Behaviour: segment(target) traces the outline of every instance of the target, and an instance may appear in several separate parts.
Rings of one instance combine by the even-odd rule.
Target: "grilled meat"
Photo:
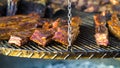
[[[27,15],[19,15],[4,17],[0,18],[1,22],[0,23],[0,40],[9,39],[8,43],[12,44],[16,44],[16,45],[20,46],[26,43],[29,39],[29,38],[35,42],[36,42],[40,45],[41,45],[45,46],[49,38],[49,36],[50,36],[52,35],[48,33],[52,33],[54,31],[48,31],[50,30],[54,30],[49,28],[52,28],[51,20],[38,17],[40,16],[36,14],[31,14]],[[43,41],[39,41],[39,39],[40,39]],[[41,27],[43,30],[40,30]],[[35,38],[37,37],[39,36],[39,38]],[[46,38],[44,38],[45,36]],[[46,39],[46,41],[44,40]],[[37,39],[38,41],[36,41]],[[42,36],[42,39],[41,38]]]
[[[95,26],[95,38],[97,45],[100,45],[107,46],[109,42],[108,37],[108,30],[106,26],[106,17],[105,16],[101,14],[98,14],[94,16]]]
[[[32,23],[36,24],[34,23],[38,24],[40,19],[39,15],[32,13],[33,14],[25,15],[17,15],[13,16],[1,17],[0,20],[0,27],[10,27],[14,26],[17,28],[19,27],[16,27],[17,26],[21,26],[22,27],[26,25],[27,24],[34,24]]]
[[[101,12],[107,10],[109,10],[114,11],[113,6],[117,5],[118,7],[120,5],[120,1],[118,0],[71,0],[72,4],[72,7],[77,9],[81,11],[88,12]],[[51,3],[50,6],[53,10],[53,12],[55,12],[62,9],[63,11],[65,8],[66,6],[67,8],[68,4],[66,0],[59,0],[53,1],[55,0],[50,0]]]
[[[68,45],[68,27],[66,26],[61,27],[57,28],[57,32],[56,30],[55,34],[52,39],[55,40],[55,41],[65,45]]]
[[[68,43],[68,28],[67,21],[59,18],[58,19],[51,23],[46,23],[42,26],[45,26],[41,29],[36,29],[30,38],[30,40],[34,41],[35,42],[40,45],[44,46],[48,43],[53,40],[62,44],[66,45],[67,47]],[[75,40],[79,33],[79,28],[81,27],[79,27],[81,24],[81,19],[78,17],[74,17],[72,18],[71,27],[73,28],[72,31],[72,42]]]
[[[18,32],[13,32],[10,36],[10,38],[8,42],[10,44],[14,44],[20,46],[28,42],[30,36],[31,36],[35,29],[30,29],[26,30]]]
[[[12,32],[18,31],[16,29],[12,28],[2,27],[4,28],[0,28],[0,40],[10,39],[9,38]]]
[[[40,17],[34,14],[29,14],[31,15],[20,15],[5,17],[1,17],[0,20],[0,39],[9,39],[10,35],[11,35],[15,32],[19,32],[18,33],[22,31],[30,29],[34,29],[41,25],[42,27],[42,25],[39,20],[40,20]]]
[[[63,25],[63,24],[68,23],[66,21],[62,21],[62,22],[59,21],[57,20],[56,22],[54,22],[54,27],[57,27],[57,31],[55,32],[55,34],[52,39],[58,42],[64,44],[64,45],[68,45],[68,25]],[[72,27],[72,31],[71,34],[72,34],[72,43],[73,43],[73,41],[75,40],[79,33],[80,25],[81,25],[81,19],[79,17],[74,17],[72,18],[71,27]],[[62,24],[62,23],[64,23]],[[62,25],[62,26],[61,26]]]
[[[7,39],[9,39],[8,43],[12,44],[16,44],[16,45],[20,46],[26,43],[29,39],[33,41],[34,42],[38,43],[40,45],[45,46],[49,41],[53,40],[58,42],[62,44],[68,45],[68,27],[67,20],[65,20],[58,18],[57,20],[53,21],[48,19],[40,18],[41,17],[37,14],[33,14],[35,13],[27,15],[17,15],[13,16],[1,17],[0,20],[1,21],[0,24],[0,40]],[[78,17],[73,17],[72,20],[71,24],[72,30],[72,42],[74,41],[79,33],[79,28],[81,27],[79,27],[81,23],[81,19]]]
[[[42,18],[39,17],[39,15],[32,13],[33,14],[25,15],[19,15],[4,17],[0,18],[1,22],[0,23],[0,40],[9,39],[8,43],[12,44],[16,44],[16,45],[20,46],[26,43],[29,39],[29,38],[34,41],[36,42],[35,40],[37,35],[35,35],[35,37],[34,39],[34,34],[36,34],[37,32],[38,36],[39,36],[39,33],[42,37],[43,34],[43,38],[45,36],[47,36],[46,39],[50,38],[48,37],[50,36],[46,34],[50,32],[51,33],[53,32],[48,31],[50,27],[51,23],[48,23],[52,21],[51,20]],[[44,41],[45,42],[43,39],[43,41],[40,41],[40,42],[38,41],[39,45],[41,43],[41,45],[45,45],[44,46],[47,44],[43,43],[42,43]],[[40,30],[40,31],[36,29],[40,29],[41,28],[44,30]],[[38,40],[40,39],[42,38],[40,37],[38,39]]]
[[[71,24],[72,30],[71,34],[72,32],[72,41],[75,41],[77,37],[80,32],[80,26],[82,23],[82,22],[81,18],[76,16],[77,17],[73,17],[72,20]]]
[[[50,42],[53,35],[52,32],[53,31],[41,29],[36,29],[33,33],[31,37],[30,36],[30,40],[31,40],[39,45],[44,46],[42,47],[46,46],[46,44]]]
[[[18,46],[20,46],[27,42],[27,39],[26,38],[18,37],[20,36],[11,35],[9,40],[8,43],[10,44],[14,44]]]
[[[119,39],[120,39],[120,20],[118,18],[117,13],[113,13],[111,18],[112,19],[108,21],[108,26],[110,31],[113,35]]]

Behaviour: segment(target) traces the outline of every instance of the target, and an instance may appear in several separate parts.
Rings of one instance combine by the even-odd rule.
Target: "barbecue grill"
[[[94,37],[94,35],[95,31],[94,33],[93,15],[96,13],[88,13],[80,12],[76,10],[76,12],[74,9],[73,14],[74,15],[79,15],[82,19],[82,23],[79,36],[78,36],[76,40],[71,48],[70,52],[69,50],[68,52],[67,47],[58,43],[54,42],[45,47],[42,47],[33,42],[28,42],[28,43],[24,45],[19,47],[15,45],[12,45],[8,44],[6,40],[0,41],[0,51],[3,55],[10,56],[20,57],[31,58],[48,59],[76,59],[76,60],[82,58],[89,58],[87,59],[96,58],[116,58],[120,57],[120,40],[117,39],[111,35],[110,34],[109,40],[110,38],[110,45],[106,47],[101,47],[97,45],[96,45]]]

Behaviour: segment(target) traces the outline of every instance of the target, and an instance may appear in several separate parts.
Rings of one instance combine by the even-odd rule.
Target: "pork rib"
[[[98,15],[94,15],[95,27],[95,38],[97,45],[100,45],[107,46],[109,42],[108,37],[108,30],[106,26],[106,17],[101,14],[96,14]]]
[[[53,40],[59,43],[63,44],[67,46],[68,44],[68,28],[67,21],[59,18],[60,19],[55,20],[52,24],[51,22],[51,26],[53,27],[49,28],[48,29],[49,25],[47,22],[45,26],[44,24],[44,30],[43,28],[41,29],[37,29],[35,30],[30,38],[30,40],[31,40],[42,46],[44,46],[48,43]],[[71,24],[72,30],[72,44],[74,40],[75,40],[79,33],[79,29],[81,24],[81,20],[80,17],[73,17],[72,20]],[[45,27],[46,25],[46,29]]]
[[[112,19],[108,21],[108,27],[110,31],[113,35],[119,39],[120,39],[120,20],[118,18],[117,13],[113,13],[111,18]]]
[[[57,26],[57,31],[55,32],[55,34],[52,39],[55,41],[59,42],[59,43],[61,43],[67,46],[68,45],[68,25],[62,25],[62,23],[68,23],[64,21],[64,22],[61,22],[59,21],[58,23],[59,23],[60,25],[54,25]],[[80,29],[80,25],[81,25],[81,19],[79,17],[74,17],[72,18],[71,27],[72,27],[72,31],[71,34],[72,34],[72,44],[76,38],[78,36],[79,32],[80,32],[79,29]],[[55,23],[56,23],[56,22]],[[61,25],[62,25],[62,26]]]
[[[52,32],[53,31],[41,29],[36,29],[33,33],[31,37],[30,36],[30,40],[31,40],[39,45],[44,46],[42,47],[46,46],[46,44],[50,42],[53,35]]]
[[[23,45],[29,41],[29,37],[31,36],[35,29],[30,29],[26,30],[17,32],[13,32],[10,36],[10,38],[8,42],[10,44],[14,44],[19,46]]]
[[[40,17],[38,15],[34,14],[29,14],[31,15],[18,15],[5,17],[1,17],[0,20],[0,40],[3,39],[9,39],[10,35],[11,35],[15,32],[19,32],[18,33],[22,31],[30,29],[34,29],[41,25],[42,27],[42,25],[39,20],[40,20]]]

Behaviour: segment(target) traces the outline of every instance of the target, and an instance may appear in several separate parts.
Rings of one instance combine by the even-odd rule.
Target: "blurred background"
[[[108,58],[110,59],[89,59],[91,60],[87,59],[73,60],[52,60],[38,59],[29,59],[25,58],[11,57],[0,55],[0,68],[120,68],[120,60],[116,59]]]

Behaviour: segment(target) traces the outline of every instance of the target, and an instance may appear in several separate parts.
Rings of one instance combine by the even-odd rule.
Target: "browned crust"
[[[120,22],[118,18],[116,13],[113,13],[111,18],[112,19],[108,21],[108,26],[110,31],[113,35],[119,39],[120,39]]]

